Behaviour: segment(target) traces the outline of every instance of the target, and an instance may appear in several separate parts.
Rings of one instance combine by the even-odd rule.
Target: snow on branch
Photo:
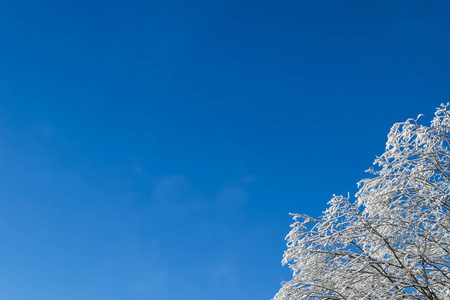
[[[288,265],[293,272],[293,279],[283,283],[282,287],[273,300],[330,299],[450,299],[450,146],[449,142],[450,126],[449,103],[439,106],[429,127],[418,124],[420,117],[395,124],[389,132],[385,153],[375,159],[376,168],[368,171],[375,176],[358,182],[359,190],[354,201],[350,201],[349,197],[335,196],[328,202],[328,207],[320,218],[316,219],[301,214],[293,214],[295,222],[291,225],[292,229],[286,238],[287,246],[282,263]]]

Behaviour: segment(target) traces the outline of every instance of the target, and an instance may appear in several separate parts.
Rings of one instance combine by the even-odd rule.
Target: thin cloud
[[[154,208],[169,210],[176,213],[182,213],[204,209],[206,204],[199,192],[197,192],[187,179],[181,175],[171,175],[160,178],[156,183],[153,189],[151,199]]]
[[[245,189],[239,186],[224,186],[218,191],[216,198],[216,203],[220,208],[227,209],[234,209],[238,208],[248,200],[247,193]]]

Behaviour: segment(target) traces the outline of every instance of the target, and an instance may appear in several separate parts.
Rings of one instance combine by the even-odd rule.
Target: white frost
[[[335,196],[330,200],[328,208],[319,219],[294,213],[294,223],[290,232],[286,237],[288,249],[284,253],[283,264],[288,264],[293,272],[293,278],[284,284],[273,300],[329,299],[450,299],[450,142],[450,112],[446,104],[438,108],[429,127],[417,124],[418,118],[395,124],[389,133],[385,152],[373,162],[379,167],[368,171],[375,177],[362,180],[355,201],[350,201],[349,197]]]

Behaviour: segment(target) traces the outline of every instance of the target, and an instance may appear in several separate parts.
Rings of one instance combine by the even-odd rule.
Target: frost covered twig
[[[273,300],[329,299],[450,299],[450,113],[448,104],[438,108],[429,127],[418,124],[418,118],[395,124],[389,133],[385,153],[375,159],[376,170],[369,170],[376,177],[362,180],[355,201],[350,201],[349,197],[335,196],[331,199],[326,210],[320,218],[316,219],[295,213],[291,232],[286,236],[288,249],[284,253],[283,264],[288,264],[293,272],[293,278],[284,284]]]

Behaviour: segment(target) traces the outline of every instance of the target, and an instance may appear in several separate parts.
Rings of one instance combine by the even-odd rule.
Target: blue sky
[[[428,123],[439,103],[450,101],[450,6],[444,1],[67,1],[37,1],[3,0],[0,4],[0,298],[12,300],[93,299],[169,300],[228,299],[269,299],[278,291],[281,281],[291,279],[289,270],[280,264],[291,219],[289,211],[319,216],[333,194],[352,194],[376,155],[383,153],[387,133],[392,124],[423,113]]]

